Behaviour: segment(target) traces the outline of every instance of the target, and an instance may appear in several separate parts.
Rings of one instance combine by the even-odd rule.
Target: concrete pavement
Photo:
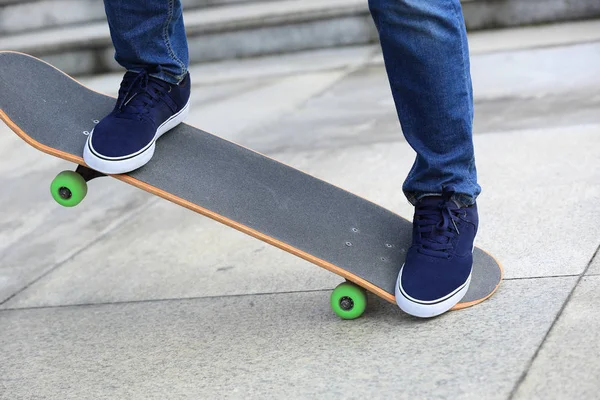
[[[535,41],[535,29],[517,36],[488,33],[471,36],[475,44],[472,63],[476,103],[476,151],[480,178],[484,191],[479,201],[483,221],[477,243],[503,261],[506,279],[495,296],[481,305],[429,321],[415,320],[373,297],[363,318],[341,322],[328,307],[329,292],[340,280],[337,276],[242,234],[114,180],[92,181],[87,199],[76,209],[61,209],[51,201],[47,187],[56,172],[71,166],[32,149],[0,126],[0,241],[0,399],[329,398],[439,398],[466,399],[595,398],[600,388],[597,336],[600,332],[599,306],[600,178],[600,39],[564,40],[555,44]],[[363,196],[409,218],[412,211],[399,189],[414,156],[401,133],[376,45],[236,62],[203,65],[195,68],[194,112],[189,122],[260,151]],[[87,77],[84,82],[104,92],[114,92],[120,76]]]

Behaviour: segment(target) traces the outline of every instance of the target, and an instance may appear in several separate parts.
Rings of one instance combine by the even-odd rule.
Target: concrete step
[[[462,0],[468,26],[472,29],[493,28],[578,19],[597,17],[600,13],[600,1],[596,0]],[[103,5],[103,0],[0,0],[0,35],[13,34],[73,24],[81,24],[105,20]],[[214,7],[234,4],[256,2],[256,0],[182,0],[185,9],[190,10],[199,8]],[[276,0],[259,0],[259,2],[267,2]],[[364,0],[365,7],[368,0]]]
[[[463,9],[467,26],[470,30],[481,29],[489,29],[531,25],[535,24],[571,21],[585,19],[591,19],[600,17],[600,0],[474,0],[461,0],[463,4]]]
[[[184,0],[186,6],[185,19],[192,63],[198,63],[352,45],[359,45],[377,42],[377,35],[368,11],[367,0],[273,0],[265,2],[254,2],[247,0]],[[54,11],[60,2],[87,10],[88,16],[96,14],[96,19],[83,23],[76,22],[83,12],[62,13],[64,19],[54,27],[8,35],[0,35],[0,49],[25,52],[42,58],[71,74],[81,75],[120,69],[113,59],[113,49],[100,0],[38,0],[27,2],[11,3],[13,7],[40,7],[45,4],[54,6]],[[468,27],[473,30],[491,27],[501,27],[600,16],[600,2],[596,0],[509,0],[464,0],[463,8]],[[67,24],[69,14],[75,19]],[[7,8],[7,0],[1,0]]]
[[[338,46],[368,43],[376,41],[376,33],[364,0],[282,0],[273,2],[246,3],[187,10],[185,14],[186,26],[190,50],[191,61],[195,63]],[[71,74],[84,74],[119,69],[113,59],[113,49],[106,23],[101,21],[77,26],[62,26],[38,32],[31,32],[0,37],[0,49],[20,51],[40,57]]]
[[[27,0],[23,1],[13,0],[0,0],[0,35],[21,33],[75,24],[82,24],[106,20],[105,16],[103,0]],[[249,2],[254,0],[182,0],[184,9],[188,10]]]

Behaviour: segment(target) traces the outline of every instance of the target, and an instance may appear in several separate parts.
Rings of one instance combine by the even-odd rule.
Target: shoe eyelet
[[[168,94],[169,92],[170,94],[172,90],[172,86],[169,86]]]

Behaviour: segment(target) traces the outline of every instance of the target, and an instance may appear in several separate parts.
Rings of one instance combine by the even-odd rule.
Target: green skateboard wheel
[[[365,290],[353,283],[349,282],[344,282],[337,286],[332,292],[330,300],[333,311],[342,319],[354,319],[360,317],[366,309],[367,299]]]
[[[52,182],[50,188],[52,196],[57,203],[65,207],[72,207],[78,205],[85,197],[87,193],[87,184],[84,178],[79,173],[72,171],[63,171],[56,176]]]

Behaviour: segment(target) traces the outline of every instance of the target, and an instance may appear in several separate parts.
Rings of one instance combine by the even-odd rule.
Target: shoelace
[[[418,206],[415,212],[415,223],[419,234],[417,239],[421,245],[417,250],[423,254],[440,258],[449,258],[449,252],[453,247],[452,241],[460,233],[456,223],[464,214],[460,209],[452,208],[452,197],[454,193],[454,188],[444,188],[442,196],[437,204],[427,204]]]
[[[125,77],[122,84],[117,107],[122,116],[128,116],[128,114],[136,117],[142,119],[144,115],[148,113],[150,108],[167,93],[171,91],[171,86],[166,82],[156,79],[151,78],[148,71],[143,71],[135,75],[128,73]]]

